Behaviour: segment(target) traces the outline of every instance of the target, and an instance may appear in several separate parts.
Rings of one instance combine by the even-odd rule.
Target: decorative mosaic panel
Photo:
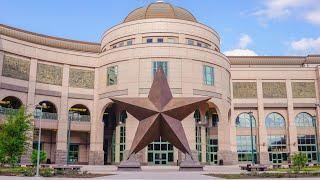
[[[286,87],[286,83],[284,82],[264,82],[262,83],[263,89],[263,97],[266,98],[286,98],[287,96]]]
[[[94,71],[85,70],[79,69],[70,68],[69,77],[69,86],[71,87],[80,88],[84,88],[93,89],[94,87]]]
[[[313,82],[292,82],[292,88],[293,98],[316,98],[315,83]]]
[[[37,68],[37,82],[41,83],[57,85],[62,85],[63,68],[58,66],[49,65],[40,63],[38,63]]]
[[[3,65],[2,75],[6,77],[9,77],[17,79],[25,80],[29,80],[30,65],[30,61],[24,60],[17,58],[9,56],[4,56]]]
[[[255,82],[233,82],[233,97],[237,99],[250,98],[256,98],[257,96],[257,87]]]

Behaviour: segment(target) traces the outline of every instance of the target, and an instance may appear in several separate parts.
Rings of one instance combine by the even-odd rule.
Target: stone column
[[[0,52],[0,85],[1,87],[2,77],[2,71],[3,67],[4,53],[2,52]]]
[[[297,129],[295,125],[295,120],[293,102],[292,91],[291,80],[286,80],[287,99],[288,107],[287,112],[288,110],[288,118],[286,122],[287,132],[287,142],[290,152],[290,154],[293,154],[298,151],[297,138]]]
[[[27,102],[26,109],[28,114],[33,114],[35,107],[35,98],[36,80],[37,64],[37,60],[35,59],[31,59],[30,67],[29,80],[28,89]],[[33,129],[27,132],[27,133],[29,137],[27,148],[25,153],[22,155],[21,160],[21,164],[29,164],[31,163],[31,159],[33,139]]]
[[[67,164],[67,142],[68,122],[68,105],[69,77],[69,65],[64,65],[63,68],[63,78],[62,82],[61,99],[60,110],[60,114],[58,122],[57,140],[56,143],[56,164]]]
[[[257,148],[259,148],[259,158],[260,164],[270,164],[269,159],[268,149],[267,134],[267,130],[265,124],[264,104],[263,101],[263,94],[262,81],[263,80],[259,79],[257,81],[257,93],[258,113],[258,118],[256,119],[258,127],[257,132],[258,130],[258,137],[256,137],[258,143]]]
[[[230,122],[229,119],[228,115],[229,107],[226,105],[221,105],[219,110],[220,110],[219,118],[218,131],[218,149],[219,147],[218,156],[218,160],[223,160],[223,165],[228,165],[237,164],[237,159],[236,144],[234,135],[235,137],[235,132],[232,132],[231,129],[232,128],[231,123],[233,123],[233,121]]]
[[[206,163],[206,149],[207,145],[206,132],[206,128],[207,127],[203,126],[201,128],[201,147],[202,163]]]
[[[99,96],[98,92],[99,86],[98,87],[99,81],[99,70],[95,68],[95,72],[94,93],[94,106],[92,115],[91,120],[90,144],[89,160],[89,164],[92,165],[103,165],[104,163],[104,152],[103,148],[104,134],[104,124],[102,121],[102,113],[103,109],[101,109],[100,110],[98,100],[99,102]]]
[[[317,66],[316,71],[316,98],[317,99],[316,101],[319,105],[320,101],[320,66]],[[320,107],[318,106],[316,106],[316,121],[318,129],[317,128],[318,132],[318,146],[320,143],[320,137],[319,139],[320,131]]]
[[[182,125],[184,129],[186,136],[188,142],[192,153],[192,155],[194,159],[197,159],[196,141],[195,130],[195,125],[194,114],[192,113],[186,118],[182,121]],[[184,155],[181,155],[182,162],[184,159]]]

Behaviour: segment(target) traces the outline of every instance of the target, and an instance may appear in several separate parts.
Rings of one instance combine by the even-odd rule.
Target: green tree
[[[306,154],[300,152],[298,153],[297,153],[291,156],[293,157],[291,157],[292,161],[294,170],[297,172],[301,171],[303,167],[304,168],[305,167],[307,162],[308,162],[308,158],[307,158]]]
[[[38,152],[37,150],[33,150],[31,157],[31,161],[34,166],[37,164],[37,152]],[[40,163],[45,163],[47,156],[46,152],[44,151],[40,151]]]
[[[24,107],[21,107],[16,113],[10,114],[9,115],[5,117],[5,121],[4,124],[0,125],[0,163],[3,164],[10,164],[11,166],[15,166],[18,162],[22,155],[25,151],[27,147],[27,141],[29,137],[28,137],[27,133],[31,128],[30,115],[27,115]]]

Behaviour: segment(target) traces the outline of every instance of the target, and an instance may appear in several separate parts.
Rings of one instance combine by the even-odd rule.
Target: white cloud
[[[245,49],[251,42],[252,44],[252,40],[250,36],[246,34],[243,34],[240,38],[238,46],[242,49]]]
[[[303,38],[297,41],[295,41],[291,42],[291,47],[295,50],[299,51],[303,51],[307,53],[320,53],[320,37],[316,38]]]
[[[229,51],[225,51],[224,54],[228,56],[257,56],[257,55],[253,50],[247,49],[247,46],[253,42],[252,38],[247,34],[242,34],[240,38],[239,37],[238,48]]]
[[[297,17],[301,17],[307,21],[312,23],[315,24],[320,24],[319,20],[320,8],[320,4],[319,0],[264,0],[263,7],[252,13],[254,15],[264,20],[277,19],[290,16],[293,15]]]
[[[245,49],[235,49],[233,50],[224,52],[225,55],[230,56],[257,56],[257,55],[253,50]]]
[[[318,25],[320,25],[320,7],[319,9],[308,12],[305,16],[306,20],[313,24]]]

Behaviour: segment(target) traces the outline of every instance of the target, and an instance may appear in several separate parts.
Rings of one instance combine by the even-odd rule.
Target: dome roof
[[[158,18],[162,18],[177,19],[190,21],[195,22],[197,22],[196,18],[187,10],[183,8],[174,6],[168,3],[165,3],[161,1],[156,2],[149,5],[148,6],[139,8],[133,11],[125,18],[124,22],[129,22],[137,20],[146,19]]]

